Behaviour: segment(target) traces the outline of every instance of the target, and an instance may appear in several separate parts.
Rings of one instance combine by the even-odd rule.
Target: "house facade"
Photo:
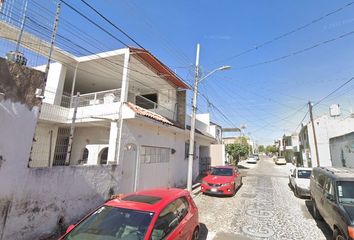
[[[339,113],[334,114],[330,113],[329,115],[324,115],[315,119],[314,118],[314,123],[317,140],[318,152],[319,159],[317,161],[316,152],[312,123],[310,122],[302,126],[299,135],[299,143],[300,155],[303,166],[310,167],[315,167],[319,165],[322,166],[332,166],[333,164],[331,159],[330,146],[330,139],[334,137],[346,134],[354,131],[354,119],[352,116],[346,117],[341,117]]]
[[[353,132],[342,135],[334,137],[329,139],[330,145],[330,152],[331,156],[332,166],[337,167],[349,167],[353,168],[354,166],[354,132]]]

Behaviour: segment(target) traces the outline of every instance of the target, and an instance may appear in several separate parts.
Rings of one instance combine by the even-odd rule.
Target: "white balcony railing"
[[[110,90],[102,91],[84,94],[81,94],[79,97],[78,107],[82,107],[95,105],[109,103],[117,102],[120,100],[120,96],[121,90],[119,89],[114,89]],[[69,96],[63,95],[62,98],[61,102],[61,106],[72,108],[77,97],[78,96],[73,96],[72,98]]]

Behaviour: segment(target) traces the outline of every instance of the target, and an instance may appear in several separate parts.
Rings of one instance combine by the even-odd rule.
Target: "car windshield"
[[[340,203],[353,204],[354,204],[354,181],[339,181],[337,183],[338,199]]]
[[[212,168],[211,173],[211,175],[222,176],[232,176],[233,174],[233,169],[229,168]]]
[[[309,179],[311,175],[311,170],[298,170],[298,178],[302,178]]]
[[[99,240],[103,239],[108,240],[143,240],[154,214],[150,212],[139,211],[107,206],[103,206],[97,210],[91,215],[73,229],[70,233],[65,236],[64,240]]]

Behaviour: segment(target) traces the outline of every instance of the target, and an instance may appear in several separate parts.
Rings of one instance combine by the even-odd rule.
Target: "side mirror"
[[[67,228],[66,233],[69,233],[75,226],[76,225],[71,225]]]
[[[334,200],[334,196],[330,194],[327,193],[326,195],[326,199],[328,199],[328,200],[333,202]]]

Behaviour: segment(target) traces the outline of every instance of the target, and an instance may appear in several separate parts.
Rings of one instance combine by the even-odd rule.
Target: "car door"
[[[329,226],[333,226],[335,222],[334,223],[336,216],[336,204],[335,197],[334,184],[332,179],[328,178],[325,186],[325,190],[323,196],[322,194],[323,202],[323,217]]]
[[[174,240],[174,239],[178,240],[189,239],[192,234],[192,230],[188,229],[188,222],[191,217],[189,211],[189,205],[187,200],[183,197],[175,200],[169,204],[162,210],[157,219],[151,234],[151,240]]]

